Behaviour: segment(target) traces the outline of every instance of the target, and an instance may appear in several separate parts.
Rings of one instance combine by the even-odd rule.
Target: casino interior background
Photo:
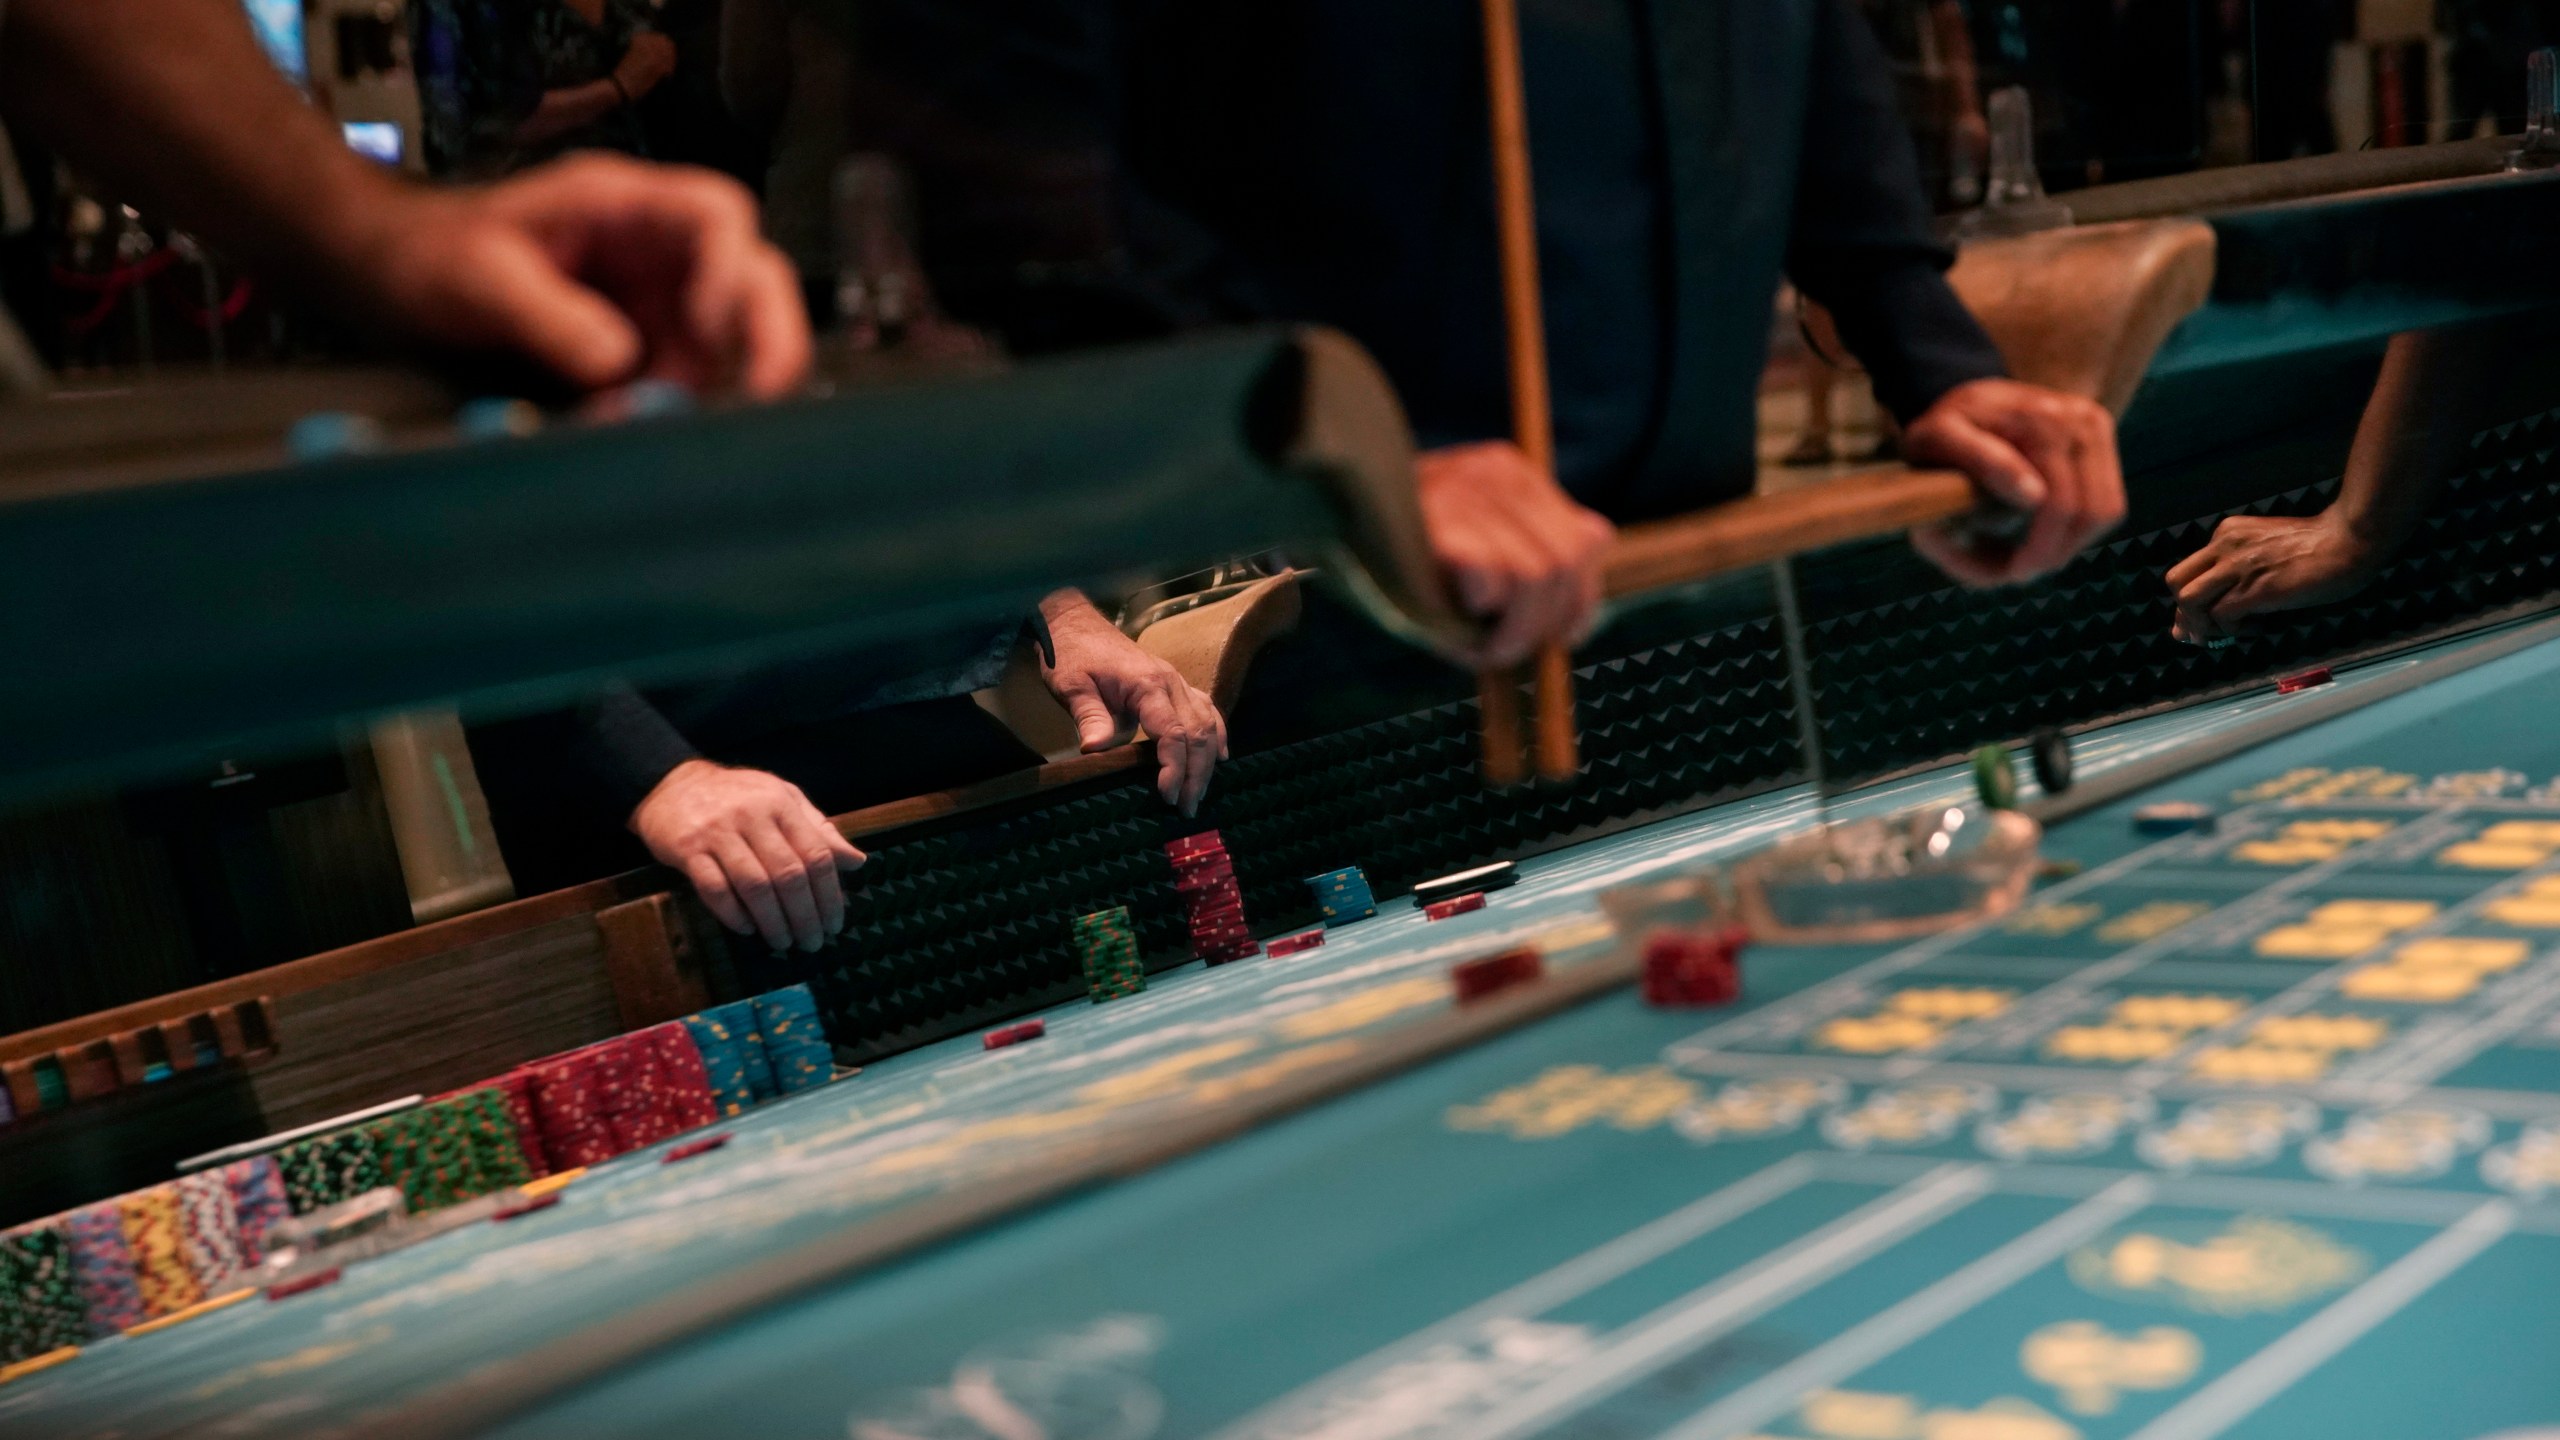
[[[2238,318],[2181,332],[2151,369],[2121,426],[2132,512],[2123,529],[2044,582],[1988,592],[1958,588],[1891,538],[1808,555],[1798,567],[1827,768],[1837,784],[1882,780],[1940,765],[1980,741],[2123,721],[2547,610],[2560,600],[2560,374],[2520,346],[2400,556],[2355,598],[2270,619],[2225,650],[2174,641],[2161,576],[2227,516],[2312,514],[2332,499],[2397,311],[2284,326],[2250,304],[2473,272],[2512,278],[2529,301],[2478,308],[2510,315],[2552,300],[2519,276],[2512,237],[2452,213],[2406,220],[2388,187],[2499,170],[2527,126],[2527,57],[2560,39],[2560,7],[2504,0],[1862,0],[1888,49],[1929,183],[1953,234],[1984,199],[1997,94],[2023,98],[2035,178],[2081,224],[2204,212],[2221,246],[2212,302]],[[534,887],[510,872],[477,787],[489,736],[530,721],[485,705],[345,723],[336,744],[160,758],[105,785],[77,763],[13,783],[0,825],[0,1060],[23,1069],[56,1054],[20,1037],[219,981],[248,996],[269,967],[352,953],[582,882],[581,911],[640,904],[652,887],[600,868]],[[1299,878],[1357,858],[1381,898],[1470,865],[1528,857],[1803,780],[1785,653],[1767,581],[1752,572],[1686,588],[1620,617],[1576,654],[1584,771],[1572,787],[1487,790],[1478,775],[1472,678],[1404,663],[1383,635],[1349,646],[1343,683],[1255,710],[1256,680],[1235,678],[1237,746],[1204,813],[1233,848],[1244,903],[1266,928],[1319,918]],[[899,810],[892,801],[949,787],[925,761],[891,769],[844,937],[815,956],[777,955],[690,918],[649,915],[705,1005],[808,983],[838,1064],[863,1065],[1082,993],[1059,911],[1125,905],[1152,966],[1175,963],[1184,925],[1177,895],[1152,883],[1161,807],[1139,769],[1054,764],[1045,782],[971,790],[964,806]],[[1010,363],[967,317],[933,310],[894,165],[860,151],[823,94],[842,35],[785,0],[668,0],[654,9],[678,59],[625,131],[592,142],[726,169],[764,196],[768,228],[799,266],[834,386],[999,375]],[[335,408],[400,420],[448,401],[441,382],[355,371],[346,337],[271,298],[258,279],[20,145],[0,244],[0,287],[42,366],[11,385],[181,416],[148,463],[174,466],[209,397],[262,396],[241,428]],[[367,154],[428,177],[483,178],[529,157],[489,143],[472,110],[496,88],[446,0],[251,0],[268,50]],[[99,1095],[0,1127],[0,1225],[164,1179],[176,1158],[379,1099],[340,1071],[263,1090],[247,1066]],[[1832,375],[1786,301],[1761,404],[1773,486],[1838,469],[1774,463],[1803,439],[1807,387],[1823,388],[1842,424],[1821,458],[1890,454],[1852,375]],[[634,1011],[588,989],[454,1064],[510,1063],[607,1033]],[[1126,624],[1254,590],[1290,558],[1261,550],[1207,575],[1146,574],[1127,597]],[[2268,205],[2312,190],[2215,196],[2215,175],[2338,156],[2328,209]],[[92,464],[105,447],[0,437],[0,489]],[[800,47],[787,100],[738,78],[758,25]],[[263,1010],[250,1023],[289,1061],[299,1032]]]

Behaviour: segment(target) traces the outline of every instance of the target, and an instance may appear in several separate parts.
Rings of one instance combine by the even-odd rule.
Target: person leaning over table
[[[1987,549],[1950,525],[1914,537],[1929,559],[1968,585],[2022,581],[2053,571],[2124,515],[2112,419],[2094,402],[2006,379],[2000,355],[1951,291],[1883,56],[1850,0],[1523,0],[1520,11],[1557,453],[1556,474],[1540,473],[1511,442],[1477,0],[1254,0],[1210,7],[1173,0],[865,0],[829,13],[860,20],[849,97],[860,147],[894,152],[914,171],[927,270],[951,313],[1033,353],[1256,318],[1329,323],[1366,344],[1396,384],[1423,444],[1420,497],[1434,548],[1487,636],[1468,662],[1509,665],[1590,625],[1612,525],[1699,508],[1749,491],[1770,304],[1782,273],[1829,310],[1903,429],[1907,461],[1963,469],[1989,496],[2033,514],[2023,540]]]

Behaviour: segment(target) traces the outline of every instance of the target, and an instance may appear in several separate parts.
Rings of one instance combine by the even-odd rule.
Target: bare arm
[[[592,124],[619,108],[623,100],[610,79],[544,91],[535,110],[518,125],[512,138],[520,145],[533,146]]]
[[[279,76],[261,53],[237,0],[14,0],[6,10],[5,43],[0,43],[0,88],[10,122],[41,138],[125,200],[171,220],[265,273],[303,276],[322,291],[341,289],[378,239],[379,210],[404,186],[389,173],[348,151],[332,125]]]

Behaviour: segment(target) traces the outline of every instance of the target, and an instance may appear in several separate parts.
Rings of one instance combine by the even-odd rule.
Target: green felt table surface
[[[1198,1437],[1758,1436],[1885,1440],[2356,1436],[2468,1440],[2560,1424],[2560,1182],[2560,899],[2559,859],[2560,645],[2544,644],[2390,697],[2056,825],[2046,851],[2086,865],[2007,920],[1909,945],[1753,950],[1739,1007],[1661,1012],[1620,990],[1134,1177],[1082,1191],[707,1330],[516,1416],[507,1436],[716,1434],[990,1440]],[[967,1039],[925,1049],[745,1118],[725,1150],[669,1167],[650,1152],[601,1168],[540,1215],[460,1232],[359,1267],[331,1288],[101,1345],[0,1391],[0,1435],[360,1434],[582,1326],[918,1199],[966,1194],[1108,1136],[1228,1106],[1349,1045],[1445,1011],[1448,963],[1533,938],[1563,967],[1604,951],[1596,894],[1631,877],[1735,855],[1805,822],[1804,796],[1776,794],[1538,857],[1482,912],[1432,924],[1399,900],[1305,955],[1161,975],[1141,998],[1051,1012],[1047,1039],[991,1054]],[[2202,743],[2298,700],[2262,692],[2081,737],[2084,778]],[[2203,799],[2225,812],[2211,836],[2139,836],[2134,804]],[[1966,782],[1946,770],[1853,798],[1852,811],[1948,800]],[[2387,682],[2406,658],[2344,674],[2329,696]]]

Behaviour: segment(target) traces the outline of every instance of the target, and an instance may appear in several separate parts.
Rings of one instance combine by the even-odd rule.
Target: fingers
[[[1058,677],[1056,694],[1066,706],[1077,727],[1080,747],[1083,753],[1091,754],[1112,748],[1122,735],[1123,724],[1089,679],[1081,677]]]
[[[2243,571],[2234,564],[2215,563],[2203,573],[2192,578],[2176,591],[2174,599],[2178,624],[2198,643],[2224,638],[2231,633],[2230,625],[2218,610],[2225,597],[2243,579]]]
[[[1962,471],[1997,501],[2020,511],[2035,511],[2045,503],[2048,494],[2045,480],[2031,461],[2006,439],[1980,426],[1968,415],[1953,413],[1941,416],[1932,411],[1932,423],[1919,433],[1914,461],[1943,464]]]
[[[1226,747],[1223,718],[1209,698],[1176,677],[1174,684],[1179,690],[1179,703],[1185,714],[1185,776],[1178,803],[1185,817],[1195,816],[1220,760],[1225,757]]]
[[[730,880],[720,863],[706,852],[688,857],[682,868],[698,897],[724,927],[740,935],[754,934],[757,928],[734,894]]]
[[[744,838],[766,870],[771,882],[771,892],[784,917],[788,941],[804,951],[821,949],[826,938],[806,863],[786,838],[780,823],[770,819],[745,829]],[[832,856],[824,869],[832,880]]]
[[[734,383],[754,398],[770,398],[786,392],[806,374],[811,344],[797,282],[787,262],[761,235],[754,203],[743,187],[710,171],[591,156],[542,167],[502,186],[506,211],[520,215],[547,239],[559,263],[596,282],[620,308],[645,344],[652,373],[715,390]]]
[[[2126,508],[2111,419],[2101,407],[2076,398],[2038,390],[2025,396],[1991,428],[2008,440],[2035,466],[2048,492],[2014,558],[2011,569],[2020,579],[2050,574],[2069,562],[2091,539],[2121,522]]]
[[[774,883],[762,861],[741,835],[729,831],[712,838],[708,851],[726,875],[730,887],[755,932],[769,948],[778,951],[789,948],[791,940],[790,926],[774,890]]]
[[[485,332],[480,343],[519,352],[578,386],[596,390],[628,378],[640,366],[645,342],[637,326],[603,296],[563,272],[537,245],[519,236],[497,236],[472,247],[477,293],[463,297],[463,306],[480,312],[473,324]]]
[[[797,856],[814,902],[820,934],[820,944],[842,932],[849,905],[838,874],[839,846],[845,843],[823,814],[804,800],[796,810],[786,814],[782,822],[782,838]]]

